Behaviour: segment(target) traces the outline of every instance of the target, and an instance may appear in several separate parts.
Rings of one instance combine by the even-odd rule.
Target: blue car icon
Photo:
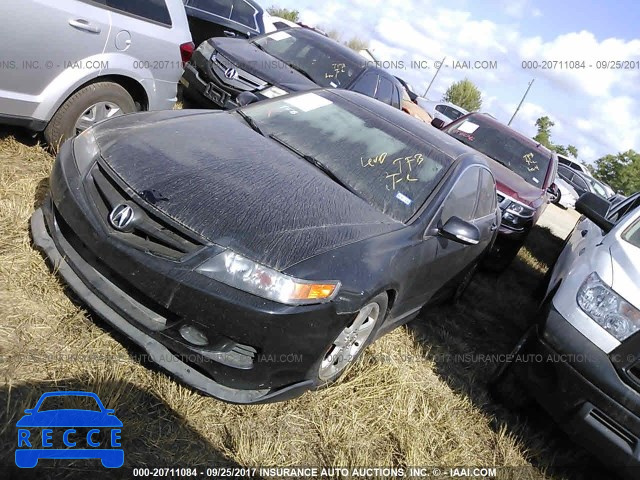
[[[100,459],[105,468],[120,468],[124,462],[124,452],[121,446],[121,428],[123,424],[114,414],[114,410],[106,409],[97,395],[91,392],[73,391],[47,392],[41,396],[34,408],[25,410],[26,414],[17,422],[18,434],[18,446],[15,452],[15,464],[21,468],[34,468],[40,459]],[[59,397],[85,397],[80,399],[93,405],[91,399],[95,400],[96,409],[72,409],[68,408],[44,409],[42,404],[48,399],[49,404],[55,401],[70,400]]]

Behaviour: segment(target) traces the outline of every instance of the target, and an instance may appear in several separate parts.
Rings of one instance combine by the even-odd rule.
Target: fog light
[[[204,346],[208,345],[208,340],[206,336],[196,328],[192,326],[184,325],[179,330],[180,335],[187,341],[192,344],[198,346]]]

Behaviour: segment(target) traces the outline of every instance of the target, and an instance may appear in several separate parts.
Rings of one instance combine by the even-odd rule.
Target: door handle
[[[236,37],[237,35],[236,33],[232,31],[224,30],[223,32],[225,36],[230,37]]]
[[[493,223],[490,228],[491,233],[492,232],[498,229],[498,227],[497,223]]]
[[[71,26],[80,30],[86,31],[88,32],[97,34],[101,32],[101,28],[98,26],[92,24],[88,21],[84,19],[70,19],[68,23]]]
[[[588,230],[584,229],[586,230],[582,230],[581,232],[581,236],[584,237],[588,234]]]

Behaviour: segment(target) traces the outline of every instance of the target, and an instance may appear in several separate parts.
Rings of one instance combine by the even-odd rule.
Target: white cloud
[[[321,4],[307,0],[283,0],[279,2],[301,10],[303,21],[344,32],[345,39],[355,35],[368,40],[377,57],[383,60],[403,60],[408,66],[411,60],[428,60],[432,63],[446,56],[449,64],[453,60],[494,60],[498,62],[498,70],[484,70],[443,68],[429,93],[429,98],[440,98],[450,83],[467,77],[479,87],[485,100],[483,110],[488,110],[504,122],[509,120],[530,80],[535,77],[535,84],[512,125],[529,136],[535,135],[535,119],[546,114],[557,123],[552,130],[552,140],[557,143],[577,145],[582,155],[597,156],[630,148],[640,149],[640,135],[635,131],[632,113],[640,106],[640,70],[595,69],[597,62],[607,60],[640,60],[640,40],[629,41],[618,38],[599,38],[589,31],[559,31],[555,37],[527,36],[520,28],[523,20],[541,16],[543,12],[532,0],[503,0],[501,10],[488,8],[483,16],[474,15],[452,4],[442,7],[428,0],[391,0],[387,2],[380,0],[330,0]],[[403,76],[422,93],[432,79],[435,68],[392,72]],[[586,69],[571,69],[564,63],[556,65],[556,69],[522,69],[522,60],[585,61]],[[500,21],[506,15],[510,20]]]

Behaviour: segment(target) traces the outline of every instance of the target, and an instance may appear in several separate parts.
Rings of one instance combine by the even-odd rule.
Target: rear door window
[[[393,84],[387,79],[381,76],[379,81],[378,90],[375,98],[385,103],[390,105],[392,102],[393,88]]]
[[[246,26],[253,30],[258,30],[255,17],[257,12],[255,8],[251,5],[243,0],[234,0],[230,18],[231,20]]]
[[[375,96],[378,83],[378,74],[373,72],[366,72],[363,76],[354,86],[352,90],[363,94],[371,97]]]
[[[223,18],[230,18],[233,6],[233,0],[188,0],[187,5],[190,7],[194,8],[210,13],[214,14]]]
[[[172,25],[170,14],[165,0],[102,0],[98,2],[113,10],[126,14],[138,17],[168,26]]]

